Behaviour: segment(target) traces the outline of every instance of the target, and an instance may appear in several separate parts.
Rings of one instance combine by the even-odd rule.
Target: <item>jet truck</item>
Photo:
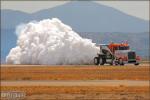
[[[96,57],[94,57],[94,64],[97,65],[102,65],[106,64],[115,65],[123,65],[129,63],[136,65],[139,65],[140,58],[136,53],[135,51],[131,50],[128,43],[127,42],[121,43],[115,43],[111,42],[110,44],[101,44],[99,45],[100,49],[100,50]]]

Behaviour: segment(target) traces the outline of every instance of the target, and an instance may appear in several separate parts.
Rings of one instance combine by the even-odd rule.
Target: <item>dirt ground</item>
[[[81,100],[85,99],[86,100],[88,99],[91,100],[91,99],[104,100],[102,99],[109,100],[107,99],[112,100],[148,100],[149,98],[149,90],[147,86],[138,86],[132,87],[124,86],[120,85],[122,86],[3,86],[1,89],[4,91],[22,91],[26,93],[26,95],[25,100],[49,100],[53,99],[62,100],[70,99],[77,100]]]
[[[21,100],[67,100],[93,100],[91,99],[100,100],[149,100],[150,98],[150,94],[149,96],[150,91],[149,82],[150,78],[149,76],[150,72],[150,68],[148,64],[142,64],[144,65],[136,66],[131,65],[119,66],[100,66],[78,65],[69,65],[65,66],[65,65],[61,66],[57,65],[57,66],[35,65],[2,65],[1,70],[1,92],[7,92],[16,91],[23,92],[26,94],[25,98],[21,98]],[[5,98],[1,98],[2,100]]]
[[[121,66],[104,66],[80,65],[76,65],[58,66],[60,65],[55,66],[37,65],[2,65],[1,72],[1,80],[150,80],[149,73],[149,68],[148,64],[143,64],[145,65],[135,66],[131,65]]]
[[[55,81],[51,80],[51,81],[38,80],[34,81],[35,80],[31,80],[27,81],[1,81],[1,86],[122,86],[120,85],[125,86],[147,86],[148,88],[149,84],[149,81],[129,80],[67,80]]]

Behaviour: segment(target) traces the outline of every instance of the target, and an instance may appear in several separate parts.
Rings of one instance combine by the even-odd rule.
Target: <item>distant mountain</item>
[[[25,13],[23,12],[11,10],[5,9],[7,10],[3,9],[5,10],[1,10],[1,28],[4,29],[15,29],[17,25],[21,24],[22,23],[30,21],[30,17],[31,19],[30,14]]]
[[[2,29],[1,32],[1,62],[5,62],[5,58],[8,54],[11,49],[15,47],[17,43],[16,44],[17,40],[17,37],[14,32],[15,32],[15,29]]]
[[[142,19],[137,18],[133,16],[128,15],[118,10],[111,7],[106,6],[98,4],[98,3],[86,1],[73,1],[60,6],[59,6],[49,9],[42,10],[35,13],[30,14],[24,13],[18,11],[6,10],[2,10],[1,14],[2,16],[2,28],[5,29],[15,28],[18,24],[26,22],[33,20],[39,20],[47,18],[51,18],[56,17],[63,21],[64,23],[69,25],[75,30],[79,32],[148,32],[149,26],[149,22]]]
[[[133,16],[128,15],[116,9],[93,2],[87,1],[73,1],[63,5],[57,6],[53,8],[47,9],[42,10],[31,14],[18,11],[10,10],[1,10],[1,38],[2,36],[1,42],[2,46],[1,51],[1,59],[5,59],[6,55],[9,53],[10,49],[16,45],[16,40],[17,38],[15,34],[14,34],[16,26],[22,23],[26,23],[30,21],[36,20],[38,21],[43,19],[56,17],[60,19],[64,23],[71,26],[72,28],[82,36],[88,38],[92,39],[94,42],[99,43],[108,43],[109,41],[113,41],[120,42],[124,40],[129,40],[129,42],[133,48],[134,49],[141,55],[148,56],[149,38],[149,33],[148,35],[149,29],[149,21],[144,20]]]

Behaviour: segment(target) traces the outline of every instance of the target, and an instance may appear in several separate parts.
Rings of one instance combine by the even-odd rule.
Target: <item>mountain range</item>
[[[102,5],[101,4],[89,1],[71,1],[71,2],[52,8],[41,10],[37,12],[29,14],[30,13],[25,13],[20,11],[16,11],[8,9],[1,10],[1,60],[4,59],[9,52],[11,48],[16,46],[16,43],[17,37],[15,34],[15,28],[20,24],[25,23],[36,20],[37,21],[44,19],[50,18],[50,19],[55,17],[58,18],[64,23],[72,27],[74,31],[78,32],[82,37],[88,38],[99,44],[100,43],[109,43],[110,41],[121,42],[125,40],[128,40],[132,47],[141,55],[148,56],[149,49],[149,21],[138,18],[134,16],[129,15],[118,10],[114,8]]]

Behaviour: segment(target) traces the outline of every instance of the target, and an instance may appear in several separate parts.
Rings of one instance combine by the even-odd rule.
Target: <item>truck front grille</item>
[[[136,59],[136,55],[135,52],[128,52],[128,60],[131,60]]]

